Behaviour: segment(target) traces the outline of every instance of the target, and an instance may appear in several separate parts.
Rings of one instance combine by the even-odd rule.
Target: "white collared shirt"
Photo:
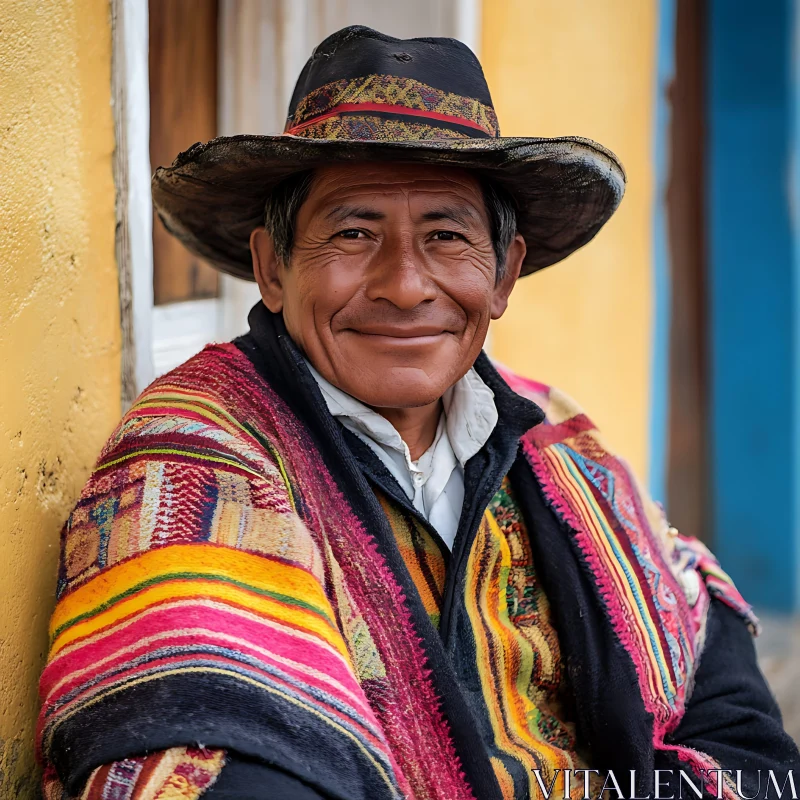
[[[493,393],[473,368],[442,397],[444,407],[432,445],[417,461],[412,461],[408,447],[392,424],[378,413],[327,381],[306,361],[317,382],[330,413],[371,448],[401,486],[417,511],[433,526],[451,550],[455,538],[464,498],[464,468],[468,460],[483,447],[497,423],[498,416]]]

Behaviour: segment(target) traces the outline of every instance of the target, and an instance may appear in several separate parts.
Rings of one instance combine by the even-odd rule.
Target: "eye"
[[[451,231],[442,230],[434,233],[432,238],[437,241],[448,241],[465,240],[464,236],[458,233]]]
[[[364,236],[364,232],[358,229],[346,229],[339,232],[335,235],[349,240],[354,240],[360,238]]]

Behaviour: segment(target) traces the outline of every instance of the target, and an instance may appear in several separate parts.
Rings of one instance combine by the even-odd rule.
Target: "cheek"
[[[494,285],[494,275],[489,276],[482,270],[472,270],[468,271],[462,271],[457,275],[440,283],[441,289],[463,312],[466,316],[468,326],[480,325],[483,317],[488,317],[491,307]]]
[[[320,263],[319,259],[313,264],[293,264],[290,271],[292,275],[289,281],[289,301],[286,305],[285,316],[291,318],[291,327],[287,318],[287,326],[292,334],[297,331],[302,331],[304,340],[310,335],[318,337],[325,334],[334,316],[350,302],[361,286],[362,282],[355,270],[349,270],[332,258],[329,263]]]

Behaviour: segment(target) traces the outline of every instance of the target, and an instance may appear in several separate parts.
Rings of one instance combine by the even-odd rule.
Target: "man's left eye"
[[[459,239],[463,239],[464,237],[457,233],[452,231],[437,231],[433,236],[434,239],[440,241],[453,241]]]

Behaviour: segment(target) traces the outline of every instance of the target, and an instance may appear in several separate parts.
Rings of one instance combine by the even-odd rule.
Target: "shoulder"
[[[671,572],[697,619],[703,618],[710,594],[735,610],[755,633],[758,628],[758,621],[714,556],[697,538],[680,534],[669,522],[663,506],[653,499],[625,460],[609,447],[594,424],[579,405],[566,394],[552,387],[516,374],[501,365],[494,366],[512,390],[538,404],[545,412],[545,421],[523,436],[523,449],[555,507],[568,514],[574,529],[594,531],[596,519],[616,538],[630,542],[639,561],[645,563],[648,579]],[[584,497],[593,497],[591,514],[587,510]],[[653,593],[658,594],[659,588],[652,586]]]
[[[98,466],[119,457],[133,448],[146,448],[152,457],[172,455],[179,453],[201,455],[205,449],[242,463],[259,466],[264,459],[265,446],[254,433],[253,423],[261,406],[275,407],[277,399],[246,357],[234,344],[211,345],[179,366],[160,377],[144,390],[124,416],[102,451]]]
[[[62,564],[59,580],[59,595],[108,566],[165,545],[204,543],[260,552],[269,545],[263,531],[279,531],[316,564],[312,545],[297,515],[293,489],[273,433],[285,419],[279,414],[271,428],[269,423],[275,404],[273,393],[235,345],[213,345],[151,384],[128,410],[106,444],[62,532]]]
[[[206,409],[208,418],[220,424],[223,418],[247,414],[249,410],[248,398],[255,392],[256,396],[265,398],[269,393],[267,385],[257,374],[249,359],[232,343],[209,345],[191,358],[158,378],[143,391],[125,415],[123,420],[157,412],[168,411],[181,418],[186,412],[201,413],[201,408]]]
[[[515,393],[537,404],[545,414],[543,422],[531,430],[526,437],[531,443],[540,446],[545,446],[572,438],[580,434],[586,434],[599,441],[599,431],[580,405],[570,396],[559,389],[518,374],[501,364],[493,362],[494,367],[502,378]]]
[[[173,505],[192,504],[213,507],[220,498],[259,503],[264,498],[286,510],[292,508],[282,457],[286,445],[278,442],[282,425],[291,428],[275,394],[234,344],[211,345],[146,388],[124,416],[102,450],[79,503],[99,497],[147,496],[161,504],[167,496]]]

